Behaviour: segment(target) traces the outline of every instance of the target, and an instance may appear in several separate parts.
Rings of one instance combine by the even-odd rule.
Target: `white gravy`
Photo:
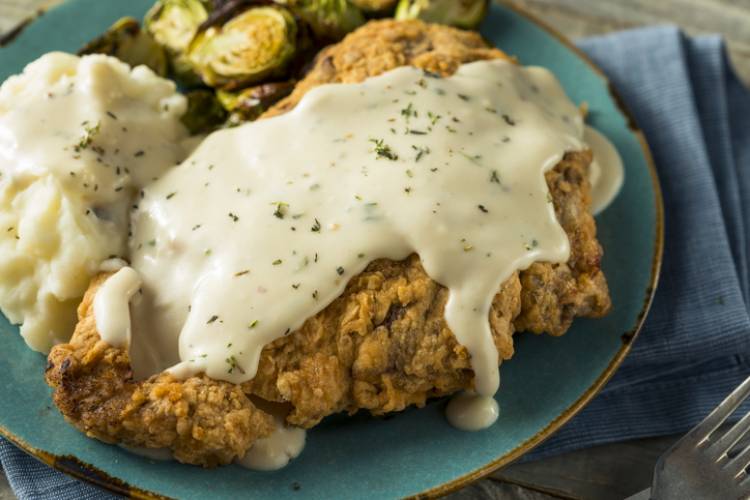
[[[143,298],[133,310],[136,373],[147,374],[169,367],[182,376],[203,372],[213,378],[238,383],[253,379],[263,346],[293,330],[332,302],[343,290],[348,280],[377,258],[401,259],[418,252],[427,273],[451,291],[444,317],[459,342],[470,352],[477,394],[492,396],[499,386],[498,357],[487,319],[492,300],[504,279],[535,261],[564,262],[569,258],[569,242],[555,215],[544,176],[567,151],[584,149],[584,126],[579,112],[550,71],[495,60],[469,63],[448,78],[436,78],[406,66],[359,84],[324,85],[311,90],[291,113],[211,134],[188,159],[146,187],[132,218],[131,262],[143,279]]]
[[[243,458],[236,461],[238,465],[249,469],[263,471],[271,471],[283,468],[293,459],[299,456],[304,448],[306,439],[306,431],[302,428],[286,426],[282,418],[276,418],[276,426],[272,434],[268,437],[257,440],[247,452]]]
[[[492,396],[482,396],[470,393],[459,393],[451,398],[446,409],[446,418],[452,426],[458,429],[466,431],[477,431],[490,427],[497,419],[499,415],[499,407],[497,402]]]
[[[115,347],[129,347],[131,335],[130,300],[139,289],[141,285],[141,279],[137,272],[129,267],[123,267],[105,281],[97,291],[94,298],[94,314],[97,330],[104,341]]]
[[[611,142],[599,132],[590,126],[585,126],[584,139],[593,153],[594,159],[589,168],[589,178],[591,185],[592,213],[596,215],[601,212],[612,202],[619,192],[624,182],[624,170],[621,157]]]

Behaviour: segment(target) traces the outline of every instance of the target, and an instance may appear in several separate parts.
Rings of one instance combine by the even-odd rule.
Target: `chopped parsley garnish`
[[[411,117],[417,117],[417,112],[414,108],[412,103],[410,102],[406,108],[401,109],[401,115],[405,117],[407,121],[408,122]]]
[[[215,322],[219,317],[218,315],[214,315],[210,317],[206,324],[211,324]]]
[[[239,216],[231,212],[229,212],[228,215],[232,220],[233,222],[237,222],[239,220]]]
[[[490,177],[490,182],[493,183],[501,184],[501,180],[497,171],[496,170],[492,170]]]
[[[274,216],[280,219],[284,218],[288,210],[289,205],[287,203],[281,202],[276,202],[272,204],[276,207],[273,213]]]
[[[458,93],[457,95],[461,100],[465,101],[469,101],[470,99],[470,97],[469,96],[464,94]]]
[[[277,266],[282,264],[282,259],[277,259],[272,262],[272,265]]]
[[[516,123],[509,115],[505,114],[503,114],[502,117],[505,122],[509,125],[511,126],[515,126],[516,124]]]
[[[385,144],[384,143],[383,139],[369,139],[375,145],[374,150],[378,158],[385,158],[389,160],[394,161],[398,159],[398,155],[392,151],[391,147]]]
[[[135,153],[134,154],[135,157],[141,157],[145,155],[145,152],[142,150],[140,150]]]
[[[340,266],[336,268],[337,275],[338,274],[340,276],[344,274],[345,270],[343,267]]]
[[[250,272],[250,270],[242,270],[244,271],[240,271],[234,274],[235,277],[238,277],[249,274]]]
[[[79,152],[89,147],[92,143],[94,138],[100,131],[100,122],[93,126],[88,126],[88,121],[84,121],[82,125],[83,125],[84,129],[84,134],[78,143],[74,147],[74,152]]]
[[[431,152],[430,151],[429,147],[421,147],[414,145],[412,145],[412,147],[417,153],[415,157],[415,161],[418,162],[425,154],[429,154]]]
[[[479,203],[478,208],[479,210],[484,213],[488,213],[489,211],[484,205],[480,204]]]
[[[258,325],[259,321],[256,319],[249,324],[248,328],[252,329],[256,327]]]
[[[321,225],[318,219],[316,218],[315,217],[313,226],[311,227],[311,231],[314,232],[320,232],[321,228]]]
[[[227,373],[231,374],[236,368],[241,374],[245,374],[244,368],[243,370],[241,366],[239,366],[237,361],[234,355],[232,355],[225,359],[226,362],[229,366]]]
[[[169,200],[177,194],[177,192],[172,192],[166,195],[166,199]]]
[[[479,160],[481,160],[482,156],[478,154],[474,155],[470,155],[462,151],[458,151],[458,153],[473,163],[479,165]]]

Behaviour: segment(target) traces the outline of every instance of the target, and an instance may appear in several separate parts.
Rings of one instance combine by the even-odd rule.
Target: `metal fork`
[[[750,446],[746,445],[742,450],[732,450],[735,446],[750,430],[750,411],[746,414],[730,429],[722,435],[712,435],[750,394],[750,376],[730,394],[700,423],[659,458],[655,467],[652,488],[631,497],[627,500],[673,500],[708,499],[733,500],[750,498],[750,477],[745,470],[750,464]]]

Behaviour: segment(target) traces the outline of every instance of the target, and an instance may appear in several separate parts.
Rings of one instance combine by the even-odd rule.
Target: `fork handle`
[[[651,500],[651,488],[648,488],[634,495],[627,498],[626,500]]]

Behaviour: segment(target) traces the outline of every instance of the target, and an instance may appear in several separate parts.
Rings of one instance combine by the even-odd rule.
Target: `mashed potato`
[[[38,351],[46,352],[55,344],[69,339],[76,321],[76,308],[92,277],[105,259],[125,254],[128,234],[128,213],[143,186],[182,160],[186,154],[181,142],[189,135],[179,120],[186,108],[185,98],[177,93],[174,84],[159,77],[145,67],[131,68],[114,58],[96,55],[81,57],[52,52],[29,64],[21,75],[11,77],[0,88],[0,309],[14,324],[21,324],[21,333],[28,345]]]

